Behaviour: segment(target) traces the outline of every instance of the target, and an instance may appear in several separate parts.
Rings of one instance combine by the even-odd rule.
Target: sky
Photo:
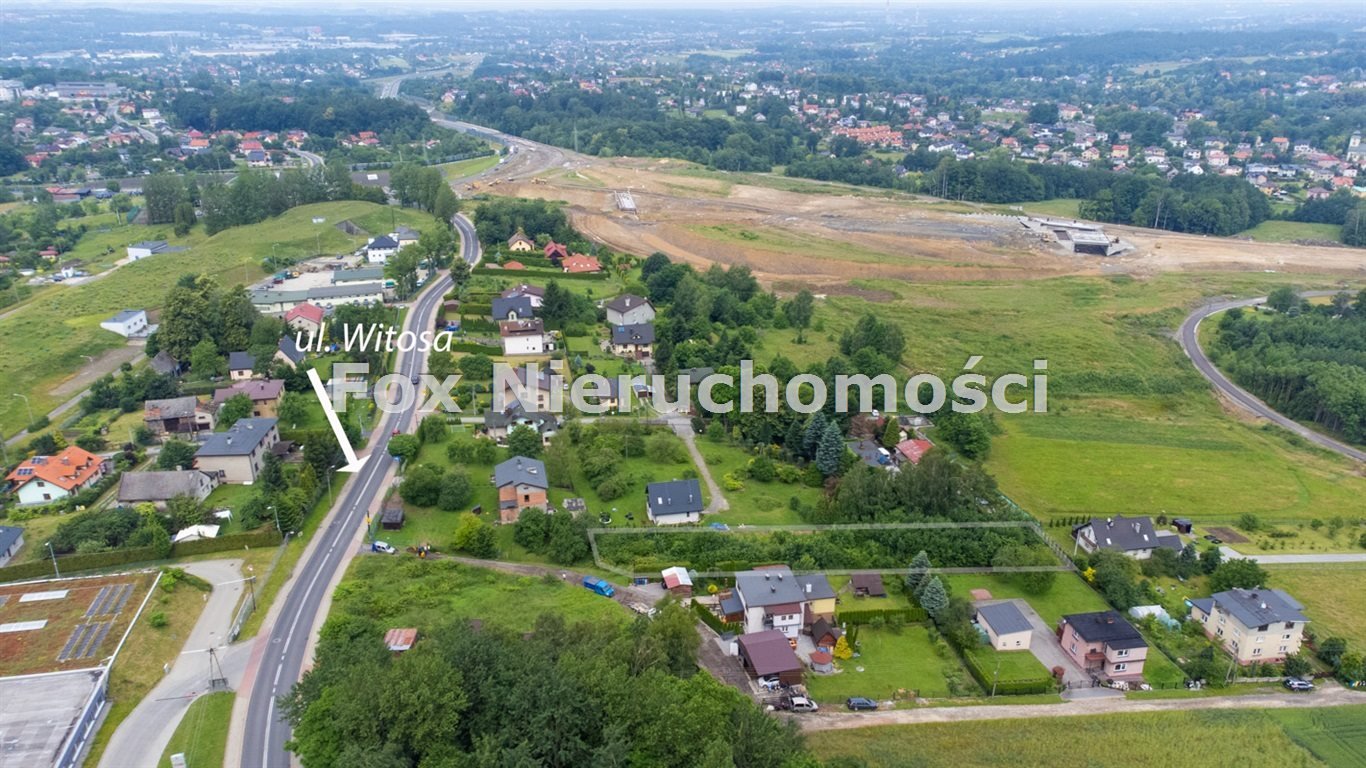
[[[574,10],[590,9],[645,10],[652,8],[670,9],[685,8],[713,9],[779,7],[827,8],[833,6],[880,8],[889,5],[894,9],[970,7],[975,10],[990,7],[1021,9],[1035,7],[1058,9],[1071,7],[1092,12],[1100,5],[1094,0],[889,0],[689,0],[385,0],[381,4],[371,0],[173,0],[117,0],[63,0],[62,6],[99,6],[120,8],[193,7],[273,9],[283,11],[334,8],[362,9],[368,6],[388,12],[399,6],[427,10],[473,11],[479,10],[538,9]],[[1252,7],[1283,7],[1289,10],[1308,4],[1297,0],[1122,0],[1104,3],[1104,7],[1125,6],[1173,7],[1188,12],[1197,8],[1205,12]],[[1360,0],[1318,0],[1310,4],[1317,6],[1361,7]],[[51,7],[36,0],[8,0],[0,4],[15,8]]]

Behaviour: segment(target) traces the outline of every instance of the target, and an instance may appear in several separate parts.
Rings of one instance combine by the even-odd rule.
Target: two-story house
[[[201,445],[195,455],[195,468],[216,477],[220,482],[241,484],[254,482],[264,465],[265,457],[279,440],[277,418],[241,418],[225,432],[211,434]]]
[[[1088,553],[1104,550],[1120,552],[1135,559],[1145,559],[1150,558],[1154,549],[1160,547],[1171,548],[1179,552],[1183,546],[1178,535],[1169,531],[1156,531],[1149,517],[1128,517],[1116,516],[1111,518],[1095,518],[1073,529],[1074,540],[1078,548]]]
[[[500,522],[504,524],[515,523],[523,510],[535,507],[545,510],[548,506],[548,481],[544,463],[536,459],[520,456],[516,456],[494,466],[494,484],[498,491]]]
[[[655,336],[655,329],[651,322],[631,325],[616,325],[612,327],[610,343],[611,351],[615,355],[637,360],[643,360],[651,358]]]
[[[1097,677],[1118,680],[1129,680],[1141,678],[1149,646],[1135,627],[1115,611],[1096,612],[1063,616],[1059,628],[1059,642],[1064,652],[1083,669]]]
[[[6,476],[6,489],[17,497],[18,504],[23,505],[47,504],[76,494],[98,483],[109,470],[109,461],[76,446],[69,446],[54,456],[34,456],[22,462]]]
[[[1302,605],[1282,590],[1260,588],[1251,590],[1236,588],[1204,598],[1190,599],[1192,620],[1199,621],[1210,639],[1221,643],[1227,652],[1241,664],[1257,662],[1279,662],[1299,652],[1307,619],[1302,612]]]
[[[652,322],[656,313],[654,308],[648,299],[630,294],[622,294],[605,303],[604,307],[608,324],[615,326],[624,325],[633,325]]]
[[[795,576],[787,566],[777,566],[736,573],[735,594],[742,607],[746,634],[774,629],[790,639],[796,639],[804,627],[809,626],[820,618],[833,619],[836,595],[824,575],[814,574]]]

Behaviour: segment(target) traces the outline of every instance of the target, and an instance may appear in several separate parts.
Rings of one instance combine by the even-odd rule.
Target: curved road
[[[284,745],[291,734],[276,705],[277,697],[286,694],[305,668],[311,638],[334,576],[346,566],[357,551],[351,544],[370,509],[385,489],[384,479],[390,467],[386,449],[392,430],[410,425],[416,404],[400,413],[390,413],[376,424],[368,460],[341,494],[338,501],[318,529],[318,537],[277,600],[282,603],[277,620],[258,635],[242,689],[250,688],[240,765],[244,768],[287,768],[292,760]],[[452,284],[448,273],[433,281],[411,304],[404,329],[418,331],[430,329],[443,297]],[[481,256],[473,224],[461,214],[452,221],[461,236],[461,258],[473,266]],[[400,354],[394,371],[408,377],[425,371],[425,353]]]
[[[1366,462],[1366,452],[1309,428],[1281,414],[1250,393],[1234,384],[1212,363],[1199,344],[1198,333],[1200,323],[1211,315],[1234,308],[1255,306],[1266,302],[1266,296],[1250,299],[1217,301],[1204,305],[1187,317],[1180,327],[1178,340],[1183,350],[1198,370],[1221,393],[1244,410],[1274,423],[1320,446],[1360,462]],[[1334,295],[1338,291],[1313,291],[1300,294],[1304,299]]]

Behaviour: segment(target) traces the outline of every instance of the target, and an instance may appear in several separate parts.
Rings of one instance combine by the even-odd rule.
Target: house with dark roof
[[[819,618],[833,619],[835,607],[835,592],[823,574],[794,575],[786,565],[761,568],[737,573],[735,592],[742,604],[746,633],[774,629],[791,638],[796,638],[803,627],[811,626]]]
[[[604,304],[607,323],[614,326],[623,325],[633,325],[652,322],[656,313],[654,308],[648,299],[631,294],[623,294],[612,299]]]
[[[245,395],[252,401],[252,417],[272,417],[276,415],[279,402],[284,390],[284,381],[279,379],[253,379],[237,382],[228,387],[216,389],[213,396],[214,409],[221,409],[222,405],[234,396]]]
[[[887,593],[881,575],[874,573],[855,573],[850,576],[850,583],[853,593],[856,597],[885,597]]]
[[[277,418],[247,418],[239,419],[227,432],[210,434],[195,453],[195,468],[215,476],[222,483],[249,483],[254,481],[264,465],[265,457],[279,440]]]
[[[498,321],[528,319],[535,317],[535,308],[529,296],[521,295],[507,298],[499,297],[493,299],[491,303],[491,316],[493,320]]]
[[[531,302],[533,308],[539,308],[543,306],[544,300],[544,288],[523,283],[506,290],[499,295],[503,298],[513,298],[523,296],[527,297]]]
[[[219,483],[219,477],[194,469],[140,472],[126,472],[120,476],[118,499],[120,504],[131,505],[141,503],[150,503],[162,509],[171,499],[181,496],[192,498],[200,502],[204,501]]]
[[[989,642],[997,651],[1029,650],[1034,627],[1013,600],[976,606],[975,621],[986,633]]]
[[[646,488],[647,516],[657,525],[670,525],[694,523],[699,522],[704,506],[700,483],[695,477],[687,479],[649,483]]]
[[[789,638],[782,633],[774,630],[768,630],[742,635],[738,642],[738,651],[743,667],[752,678],[776,676],[781,684],[788,685],[796,685],[801,683],[803,678],[803,664],[789,643]]]
[[[294,369],[305,360],[306,355],[298,346],[293,336],[286,335],[279,340],[274,358],[290,368]]]
[[[515,523],[522,510],[532,508],[548,509],[548,479],[544,463],[536,459],[520,456],[515,456],[495,466],[493,480],[499,496],[499,519],[502,524]]]
[[[1241,664],[1260,662],[1279,662],[1299,652],[1302,646],[1304,629],[1308,621],[1299,602],[1282,590],[1261,588],[1251,589],[1234,588],[1208,597],[1188,600],[1191,618],[1199,622],[1210,639],[1223,645],[1224,649]]]
[[[543,444],[547,444],[557,432],[559,423],[553,413],[528,411],[518,402],[514,402],[502,411],[490,409],[484,416],[484,431],[491,438],[500,444],[504,444],[513,429],[523,427],[534,429],[541,436]]]
[[[399,243],[388,235],[380,235],[369,242],[364,249],[365,255],[368,262],[382,264],[399,251]]]
[[[1128,517],[1117,516],[1109,518],[1095,518],[1074,528],[1073,535],[1077,547],[1088,553],[1104,550],[1120,552],[1133,558],[1142,560],[1151,557],[1154,548],[1164,547],[1180,551],[1183,546],[1179,536],[1171,531],[1156,531],[1150,517]]]
[[[149,366],[153,371],[162,376],[178,374],[181,366],[178,360],[164,350],[159,352],[150,362]]]
[[[1148,646],[1139,632],[1125,618],[1114,610],[1088,613],[1064,615],[1060,623],[1058,637],[1062,651],[1084,670],[1098,678],[1124,681],[1141,679]]]
[[[23,529],[18,527],[0,525],[0,567],[4,566],[17,554],[24,544]]]
[[[651,359],[655,335],[655,330],[653,324],[648,322],[634,325],[617,325],[612,327],[611,332],[610,345],[612,353],[619,356],[637,360]]]
[[[250,353],[243,351],[233,351],[228,354],[228,369],[230,381],[244,381],[250,379],[254,376],[255,357]]]
[[[202,403],[194,395],[174,398],[148,400],[144,402],[144,425],[154,434],[180,434],[202,432],[211,432],[215,427],[217,406],[212,407]]]
[[[810,628],[810,635],[813,643],[819,647],[833,648],[844,633],[833,620],[821,616],[813,622]]]

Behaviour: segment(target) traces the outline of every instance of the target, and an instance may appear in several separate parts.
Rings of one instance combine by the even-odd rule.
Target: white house
[[[739,598],[744,614],[745,633],[761,632],[770,629],[778,631],[790,639],[798,638],[803,628],[821,618],[832,620],[835,606],[835,594],[824,574],[812,574],[795,576],[786,565],[735,573],[735,595]]]
[[[141,241],[128,246],[126,250],[128,258],[134,261],[148,257],[154,254],[163,252],[168,249],[168,243],[165,241]]]
[[[604,306],[608,324],[614,326],[622,326],[637,325],[652,322],[656,313],[652,304],[647,299],[629,294],[624,294],[607,302]]]
[[[5,478],[8,491],[16,495],[20,505],[45,504],[65,498],[96,484],[103,478],[109,467],[109,462],[76,446],[69,446],[56,456],[34,456],[21,463]]]
[[[703,498],[699,481],[695,478],[649,483],[646,490],[647,512],[648,518],[657,525],[686,524],[697,523],[704,509]]]
[[[148,331],[148,322],[145,310],[125,309],[109,319],[100,323],[101,328],[118,334],[126,338],[145,335]]]
[[[386,263],[388,258],[396,254],[399,249],[399,243],[387,235],[382,235],[370,241],[364,248],[367,261],[371,263]]]
[[[542,320],[538,318],[517,320],[509,320],[498,322],[504,356],[523,355],[542,355],[554,350],[554,345],[549,335],[544,332]]]

